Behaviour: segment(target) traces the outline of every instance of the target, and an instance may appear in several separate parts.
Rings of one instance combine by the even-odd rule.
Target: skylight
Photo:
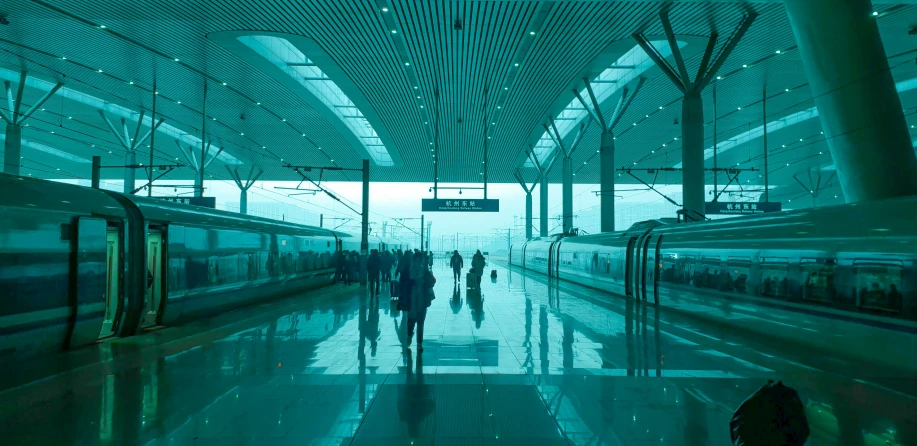
[[[136,121],[140,114],[130,109],[108,102],[99,98],[65,87],[61,87],[54,96],[60,96],[129,120]],[[202,140],[165,122],[159,126],[157,131],[179,141],[184,144],[199,147]],[[32,77],[27,77],[26,86],[47,92],[51,90],[56,84]],[[0,68],[0,79],[19,82],[19,73]],[[245,164],[223,150],[218,158],[222,162],[233,165]],[[148,127],[152,126],[152,118],[148,113],[144,118],[143,125]]]
[[[592,80],[592,88],[597,100],[600,104],[616,93],[625,85],[656,65],[647,55],[640,46],[636,45],[619,58],[609,67]],[[555,124],[562,140],[584,120],[589,118],[589,114],[575,97],[558,115],[555,119]],[[546,162],[556,147],[550,135],[545,131],[534,147],[534,154],[540,163]],[[651,43],[660,53],[664,57],[668,57],[671,53],[668,41],[652,41]],[[534,167],[529,159],[524,163],[524,167]],[[678,41],[679,48],[686,46],[686,42]]]
[[[375,164],[381,166],[393,166],[394,162],[378,135],[360,110],[334,82],[293,44],[284,38],[269,36],[247,35],[236,38],[242,43],[272,63],[303,86],[326,105],[358,138]]]
[[[819,113],[817,107],[813,107],[767,123],[767,131],[769,133],[818,117]],[[720,154],[728,150],[758,138],[763,137],[763,132],[764,126],[759,126],[741,133],[721,142],[717,142],[717,153]],[[896,83],[896,88],[899,94],[917,88],[917,78],[913,78]],[[704,150],[704,159],[710,159],[713,155],[713,145]],[[680,168],[683,163],[678,163],[675,167]]]
[[[40,143],[23,139],[20,145],[42,152],[73,162],[83,164],[88,164],[92,162],[89,160]],[[6,135],[0,135],[0,140],[5,140]]]

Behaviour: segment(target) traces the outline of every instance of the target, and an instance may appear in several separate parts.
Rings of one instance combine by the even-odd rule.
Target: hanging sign
[[[499,199],[422,199],[422,212],[499,212]]]
[[[774,212],[780,212],[782,209],[782,203],[778,202],[721,202],[706,202],[706,214],[735,215],[741,215],[758,214]]]
[[[183,197],[177,196],[175,197],[153,197],[155,198],[176,203],[180,203],[187,204],[215,209],[215,197]]]

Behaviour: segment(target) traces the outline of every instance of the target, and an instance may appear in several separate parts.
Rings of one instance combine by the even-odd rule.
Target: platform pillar
[[[240,214],[247,215],[247,188],[240,188],[240,208],[239,210]]]
[[[548,237],[548,188],[549,190],[547,175],[543,175],[541,179],[539,190],[539,235],[542,237]]]
[[[526,216],[525,220],[526,228],[525,235],[526,233],[526,240],[532,239],[533,206],[533,202],[532,198],[531,191],[526,191],[526,201],[525,206],[526,212]]]
[[[4,167],[3,172],[12,175],[19,175],[21,163],[21,136],[22,126],[15,124],[7,124],[4,145],[5,149],[4,154]]]
[[[365,158],[362,162],[362,185],[361,240],[360,251],[361,255],[360,266],[360,282],[361,286],[367,286],[367,275],[366,262],[369,254],[368,249],[368,233],[369,229],[368,225],[369,211],[369,160]],[[424,229],[422,220],[421,227],[421,244],[420,248],[424,250],[423,241],[423,233]]]
[[[570,233],[573,227],[573,205],[572,201],[573,197],[572,191],[573,161],[571,157],[565,156],[562,162],[562,212],[563,232],[566,234]]]
[[[705,216],[705,187],[704,154],[704,127],[703,106],[700,91],[691,91],[686,93],[682,102],[682,172],[683,196],[682,200],[684,210],[694,216]]]
[[[129,195],[134,191],[136,172],[132,166],[136,165],[136,151],[131,150],[125,153],[125,161],[124,176],[123,193]]]
[[[848,202],[866,201],[917,194],[917,161],[898,95],[870,0],[849,0],[840,2],[829,0],[786,0],[785,4],[794,32],[825,136],[835,164],[841,188]]]
[[[614,160],[615,142],[614,132],[610,130],[602,133],[600,145],[600,222],[601,232],[613,232],[615,229],[615,216],[614,189],[616,172]]]

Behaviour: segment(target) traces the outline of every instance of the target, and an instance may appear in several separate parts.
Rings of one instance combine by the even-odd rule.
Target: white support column
[[[572,191],[573,177],[573,161],[571,157],[565,156],[562,161],[562,177],[563,181],[562,188],[562,214],[563,230],[565,234],[569,234],[573,227],[573,208],[572,200],[573,196]]]
[[[870,0],[785,0],[785,6],[790,19],[824,132],[844,195],[848,202],[870,201],[896,197],[917,195],[917,162],[899,97],[876,21]]]
[[[40,107],[62,87],[63,83],[59,82],[44,95],[40,100],[35,103],[25,112],[22,108],[22,99],[27,82],[27,71],[22,69],[14,100],[10,82],[4,82],[8,102],[9,114],[0,111],[0,118],[7,123],[4,146],[4,160],[3,173],[19,176],[22,163],[22,124]]]
[[[12,175],[19,175],[21,164],[21,135],[22,127],[15,124],[7,124],[4,145],[5,149],[4,156],[4,165],[3,172]]]

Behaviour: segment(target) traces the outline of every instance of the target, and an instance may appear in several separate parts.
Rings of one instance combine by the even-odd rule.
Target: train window
[[[695,286],[702,288],[718,289],[720,286],[722,270],[721,269],[721,260],[719,256],[703,256],[701,259],[701,265],[700,272],[695,277]]]
[[[660,281],[672,283],[681,283],[682,275],[679,271],[679,266],[683,261],[677,253],[663,253],[659,261],[659,267],[661,271],[660,276]]]
[[[804,258],[799,261],[803,279],[802,284],[802,299],[810,301],[830,303],[834,300],[835,289],[834,288],[834,275],[837,264],[836,260],[832,258],[822,259],[808,258]]]
[[[747,292],[748,284],[751,268],[751,261],[749,257],[729,257],[727,260],[726,274],[721,283],[721,290],[732,291],[743,293]]]
[[[760,266],[761,270],[761,278],[760,280],[759,295],[778,298],[785,298],[787,295],[787,274],[789,263],[788,258],[762,258]]]
[[[854,268],[856,276],[856,298],[857,306],[863,309],[897,313],[901,311],[903,295],[900,290],[902,274],[904,266],[902,261],[891,261],[859,260],[854,262]]]

